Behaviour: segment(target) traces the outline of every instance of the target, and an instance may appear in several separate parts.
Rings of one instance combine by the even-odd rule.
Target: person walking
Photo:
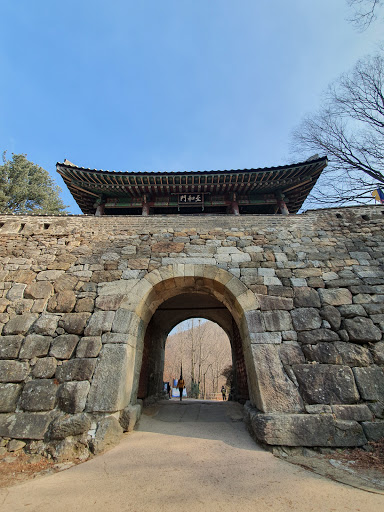
[[[178,381],[178,382],[177,386],[179,390],[180,396],[180,401],[182,401],[182,397],[184,388],[185,387],[185,383],[183,379],[182,372]]]
[[[227,400],[226,399],[226,387],[225,389],[224,384],[221,389],[222,397],[223,401]]]

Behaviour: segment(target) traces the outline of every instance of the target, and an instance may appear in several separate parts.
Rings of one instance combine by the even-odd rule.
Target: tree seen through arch
[[[219,397],[221,386],[226,384],[226,378],[221,374],[225,368],[232,364],[231,346],[227,335],[216,323],[199,318],[192,318],[177,325],[169,335],[165,346],[164,381],[172,384],[173,380],[179,378],[182,364],[183,374],[186,385],[188,397],[209,399]]]

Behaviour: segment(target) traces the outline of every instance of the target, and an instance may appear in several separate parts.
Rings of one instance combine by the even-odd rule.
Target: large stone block
[[[67,382],[61,385],[58,392],[58,404],[61,410],[65,412],[74,414],[82,412],[85,408],[86,402],[90,387],[89,381],[79,381],[77,382]]]
[[[35,378],[39,378],[48,379],[53,377],[55,373],[57,365],[57,360],[53,357],[45,357],[37,360],[36,364],[33,368],[32,373]]]
[[[246,312],[245,315],[246,320],[249,332],[252,333],[261,333],[265,331],[265,327],[263,314],[259,311],[252,310]]]
[[[367,404],[369,408],[372,412],[375,418],[377,418],[384,419],[384,402],[376,401],[375,402],[371,402]]]
[[[20,384],[4,383],[6,384],[1,383],[0,386],[0,413],[11,412],[15,411],[18,400],[21,392],[22,387]]]
[[[76,303],[76,297],[75,293],[71,290],[65,290],[55,294],[48,302],[47,309],[50,312],[57,312],[70,313],[73,309]]]
[[[118,421],[115,417],[111,416],[107,416],[99,421],[97,429],[95,435],[95,437],[92,441],[91,447],[94,454],[99,454],[112,447],[119,443],[123,434],[123,430]]]
[[[84,331],[84,336],[101,336],[102,333],[111,331],[112,325],[115,315],[115,311],[95,311],[89,321],[87,326]]]
[[[35,357],[41,357],[47,355],[52,341],[52,338],[48,336],[44,336],[36,334],[31,334],[26,337],[21,348],[19,356],[20,359],[31,359]]]
[[[321,317],[329,323],[332,329],[337,330],[340,328],[341,322],[341,314],[339,310],[335,307],[333,306],[324,306],[324,307],[320,309],[320,313]]]
[[[260,309],[263,311],[276,310],[274,309],[281,310],[286,310],[288,311],[293,309],[293,298],[287,298],[279,296],[261,295],[257,295],[260,302]]]
[[[79,413],[79,414],[60,416],[54,420],[51,424],[49,428],[48,435],[49,439],[63,439],[69,436],[75,436],[87,433],[91,426],[91,419],[88,415],[83,413]]]
[[[373,422],[372,421],[364,422],[362,424],[364,431],[364,432],[366,436],[369,441],[379,441],[379,440],[384,438],[384,421],[377,420]]]
[[[120,294],[116,295],[102,295],[96,298],[96,307],[104,311],[116,311],[120,306],[125,297],[124,295]]]
[[[384,342],[378,342],[380,343],[375,343],[371,348],[372,356],[373,354],[374,362],[378,365],[384,365]]]
[[[34,282],[27,286],[24,293],[24,297],[34,299],[34,300],[39,299],[48,299],[52,295],[54,290],[52,284],[48,282]]]
[[[343,364],[350,366],[369,366],[372,362],[372,358],[370,353],[368,349],[364,347],[357,345],[345,342],[339,341],[341,342],[335,342],[334,345],[338,352],[341,356]]]
[[[0,413],[0,436],[3,437],[8,437],[9,435],[9,430],[11,418],[15,416],[13,414],[5,413]]]
[[[303,409],[303,404],[297,389],[285,372],[280,359],[278,347],[274,345],[252,345],[252,356],[257,370],[256,373],[255,391],[258,400],[257,407],[265,412],[301,412]]]
[[[50,336],[54,336],[60,316],[51,314],[42,314],[35,323],[33,327],[33,330],[35,333]]]
[[[306,331],[320,328],[322,322],[321,318],[317,309],[313,308],[298,308],[291,311],[291,315],[293,323],[295,330],[300,331]]]
[[[137,335],[138,329],[139,329],[140,319],[136,314],[130,311],[124,309],[120,309],[116,311],[116,312],[112,326],[112,332],[119,333],[123,333]]]
[[[315,345],[303,345],[302,349],[305,356],[308,361],[315,361],[320,363],[331,364],[336,364],[341,365],[343,362],[342,358],[337,349],[333,343],[319,343]]]
[[[291,316],[288,311],[282,311],[277,310],[273,311],[267,311],[263,312],[263,317],[265,326],[267,331],[283,331],[292,330],[292,323]]]
[[[358,389],[363,400],[371,400],[373,401],[378,400],[384,402],[384,373],[382,368],[378,367],[371,367],[367,368],[357,367],[353,369]]]
[[[135,348],[138,341],[137,336],[131,334],[123,333],[104,333],[102,336],[102,344],[110,344],[115,343],[128,344]]]
[[[279,353],[281,361],[284,365],[290,365],[304,363],[305,359],[301,348],[297,342],[292,341],[288,343],[284,343],[279,346]]]
[[[135,356],[135,352],[133,348],[128,345],[112,344],[105,344],[99,356],[99,361],[93,378],[87,403],[86,410],[90,412],[113,412],[124,409],[130,401],[130,397],[133,383]]]
[[[58,359],[70,359],[77,345],[79,340],[79,336],[72,334],[67,335],[61,335],[55,338],[51,346],[50,355]]]
[[[352,304],[352,294],[348,289],[344,288],[336,288],[332,289],[319,289],[318,291],[322,305],[326,305],[339,306],[348,304]]]
[[[282,341],[282,336],[280,332],[266,332],[262,333],[250,333],[251,343],[254,344],[280,344]]]
[[[80,381],[91,380],[96,364],[96,359],[92,358],[81,358],[65,361],[62,365],[57,367],[56,374],[56,378],[61,382],[76,381]]]
[[[88,320],[91,314],[87,312],[82,313],[70,313],[64,314],[61,320],[60,324],[64,329],[67,333],[72,334],[82,335]]]
[[[370,421],[373,419],[373,415],[367,405],[363,404],[357,404],[353,405],[332,405],[332,411],[336,418],[342,420],[365,421]]]
[[[185,244],[183,243],[177,242],[166,241],[162,242],[158,242],[152,245],[152,251],[159,253],[178,253],[183,251]],[[212,246],[210,253],[213,254],[214,250]],[[193,248],[189,248],[189,252],[191,252]]]
[[[294,307],[312,307],[319,308],[321,304],[319,296],[316,290],[308,287],[294,287]]]
[[[33,411],[35,412],[52,410],[55,406],[58,387],[58,383],[54,380],[48,379],[38,379],[26,383],[23,390],[20,401],[20,407],[26,411]]]
[[[37,319],[39,314],[29,313],[25,313],[21,315],[17,315],[12,318],[4,325],[3,330],[3,335],[17,335],[21,334],[25,335]]]
[[[21,412],[19,413],[15,413],[9,416],[7,422],[8,432],[7,437],[18,439],[27,439],[36,440],[43,439],[49,425],[53,418],[52,412],[48,413]]]
[[[72,462],[76,460],[83,462],[89,458],[89,452],[88,447],[83,444],[83,439],[81,439],[81,436],[70,436],[61,440],[53,440],[47,447],[47,451],[56,463]]]
[[[298,341],[303,344],[309,344],[313,345],[322,342],[332,342],[337,341],[340,339],[337,333],[329,329],[315,329],[310,331],[302,331],[298,333]]]
[[[349,335],[350,340],[356,342],[360,343],[364,343],[380,341],[382,338],[382,333],[380,329],[374,325],[371,319],[363,317],[357,317],[353,319],[344,319],[344,325]]]
[[[77,346],[76,355],[79,358],[86,358],[97,357],[102,347],[102,342],[100,336],[94,336],[90,337],[83,337]]]
[[[29,364],[25,362],[16,361],[12,360],[0,360],[0,382],[20,382],[24,381],[27,376],[29,372]]]
[[[312,446],[335,447],[358,446],[364,445],[367,441],[362,428],[357,422],[351,421],[334,421],[332,414],[263,414],[251,413],[247,422],[257,439],[270,445],[295,446]]]
[[[0,298],[0,313],[4,313],[5,312],[7,308],[10,303],[10,301],[4,298]]]
[[[32,311],[32,309],[34,305],[34,301],[31,299],[19,299],[12,302],[12,307],[17,316],[18,315],[19,315],[31,312],[36,314],[36,311]],[[1,323],[5,323],[3,319]]]
[[[8,280],[11,281],[18,283],[30,284],[35,279],[36,275],[36,273],[30,270],[29,270],[20,269],[15,271],[11,271],[8,276]]]
[[[0,336],[0,359],[16,359],[18,356],[22,342],[24,338],[22,335],[12,335],[8,336]]]
[[[64,270],[44,270],[46,271],[42,271],[37,274],[36,279],[38,281],[54,281],[58,279],[64,274]]]
[[[77,302],[75,308],[75,312],[93,312],[94,310],[94,299],[91,297],[83,297],[85,298],[80,298]]]
[[[130,405],[124,409],[121,413],[119,421],[121,426],[125,432],[127,431],[129,432],[133,430],[135,425],[140,418],[141,410],[141,405],[137,404],[133,405]]]
[[[63,274],[56,279],[54,283],[54,288],[56,292],[61,292],[67,290],[74,290],[79,280],[76,276],[69,274]]]
[[[7,299],[14,302],[20,299],[23,299],[24,291],[27,285],[26,284],[18,283],[14,283],[7,293],[6,296]]]
[[[316,345],[306,345],[302,347],[304,353],[308,361],[315,361],[320,363],[341,365],[354,366],[368,366],[373,362],[369,352],[366,348],[343,342],[336,342],[334,343],[319,343]]]
[[[362,317],[366,317],[367,315],[365,308],[362,305],[358,304],[352,304],[350,305],[340,306],[337,308],[341,316],[345,318],[353,318],[358,316]]]
[[[120,280],[100,283],[98,287],[98,292],[99,296],[104,295],[127,295],[132,289],[139,281],[138,279],[132,279],[130,280]]]
[[[347,366],[329,365],[324,364],[318,365],[309,364],[305,365],[294,365],[293,370],[298,382],[301,394],[305,401],[310,404],[351,404],[356,403],[359,399],[359,394],[356,387],[353,374],[351,368]]]

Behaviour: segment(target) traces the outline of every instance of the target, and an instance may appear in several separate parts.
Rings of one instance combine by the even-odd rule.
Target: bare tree
[[[183,372],[186,382],[188,396],[196,397],[201,396],[205,398],[207,394],[218,392],[220,378],[225,383],[224,377],[220,377],[223,369],[232,361],[230,344],[227,336],[219,326],[211,322],[191,319],[187,329],[180,330],[167,339],[165,351],[164,380],[170,381],[179,375],[181,361],[183,365]]]
[[[372,200],[371,192],[376,188],[384,185],[384,57],[379,54],[359,60],[351,72],[343,75],[330,86],[324,97],[323,105],[317,113],[305,117],[301,124],[293,133],[293,148],[296,153],[306,154],[316,152],[328,155],[329,164],[310,196],[307,205],[337,205],[357,203],[367,203],[368,198]]]
[[[352,16],[349,20],[359,29],[362,30],[366,30],[377,17],[377,13],[383,4],[382,0],[347,0],[348,5],[354,9]]]

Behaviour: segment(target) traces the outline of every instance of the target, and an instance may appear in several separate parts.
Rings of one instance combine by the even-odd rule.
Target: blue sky
[[[0,41],[0,150],[27,154],[28,158],[48,170],[63,189],[62,196],[71,213],[81,213],[55,170],[55,163],[65,158],[80,166],[108,170],[131,171],[211,170],[281,165],[293,159],[289,146],[291,133],[304,114],[316,110],[321,100],[321,92],[341,73],[350,69],[359,57],[375,52],[382,37],[382,23],[378,22],[360,34],[346,20],[350,14],[345,0],[134,0],[83,0],[60,2],[44,0],[2,0],[0,7],[1,24]]]

